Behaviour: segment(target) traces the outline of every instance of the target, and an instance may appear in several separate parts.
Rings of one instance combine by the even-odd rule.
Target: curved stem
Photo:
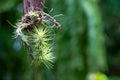
[[[93,0],[81,0],[81,4],[83,8],[88,19],[88,54],[87,52],[88,58],[88,65],[89,71],[94,71],[105,70],[106,66],[105,54],[104,45],[104,39],[103,41],[104,37],[103,32],[102,21],[101,16],[98,5],[97,6],[97,1]]]

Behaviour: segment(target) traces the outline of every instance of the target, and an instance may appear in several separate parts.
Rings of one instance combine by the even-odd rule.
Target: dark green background
[[[55,29],[56,33],[55,42],[56,43],[54,47],[55,49],[54,53],[56,57],[53,69],[49,70],[45,69],[47,68],[43,68],[35,69],[34,67],[30,66],[30,61],[24,47],[21,47],[18,41],[14,40],[12,36],[13,36],[14,29],[10,23],[14,25],[23,15],[22,1],[20,0],[0,0],[0,80],[85,80],[87,74],[92,72],[93,73],[100,72],[105,75],[110,79],[108,80],[120,80],[120,26],[120,0],[46,0],[45,7],[45,12],[49,13],[49,12],[52,8],[53,10],[50,14],[53,16],[59,14],[63,14],[64,16],[59,17],[55,18],[61,23],[61,30],[59,30]],[[100,80],[104,80],[106,79],[102,79]]]

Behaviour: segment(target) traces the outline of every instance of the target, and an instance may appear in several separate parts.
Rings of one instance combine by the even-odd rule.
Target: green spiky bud
[[[54,30],[52,28],[51,29],[49,25],[45,25],[42,21],[42,23],[35,26],[33,25],[34,26],[32,30],[25,30],[24,27],[28,26],[28,23],[25,23],[22,21],[19,22],[15,25],[17,26],[15,32],[15,38],[19,39],[19,41],[23,43],[25,45],[29,52],[28,52],[32,58],[33,65],[34,64],[38,66],[40,66],[42,62],[47,68],[50,68],[54,65],[52,65],[54,58],[53,54],[53,50],[52,46],[53,48],[54,36]],[[29,12],[29,15],[32,19],[33,20],[38,17],[38,14],[35,12]]]

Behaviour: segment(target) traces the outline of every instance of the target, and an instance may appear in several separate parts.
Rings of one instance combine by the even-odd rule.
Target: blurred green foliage
[[[54,15],[63,14],[64,16],[59,17],[55,18],[61,23],[61,30],[55,30],[56,34],[55,43],[56,43],[54,47],[56,59],[54,64],[54,68],[50,70],[45,69],[47,68],[42,67],[38,69],[36,69],[29,64],[31,64],[24,47],[21,47],[18,41],[14,40],[12,37],[14,29],[9,23],[14,24],[20,19],[23,14],[22,1],[20,0],[0,0],[0,80],[86,80],[87,74],[88,76],[90,72],[99,77],[95,80],[104,80],[103,77],[109,78],[109,80],[119,80],[120,72],[120,18],[120,0],[46,0],[46,5],[45,3],[46,8],[44,10],[48,13],[53,7],[53,11],[49,13],[54,16]]]

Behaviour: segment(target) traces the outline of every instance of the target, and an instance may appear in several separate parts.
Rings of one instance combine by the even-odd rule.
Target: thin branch
[[[23,0],[23,1],[24,14],[26,14],[31,11],[43,11],[45,0]]]

